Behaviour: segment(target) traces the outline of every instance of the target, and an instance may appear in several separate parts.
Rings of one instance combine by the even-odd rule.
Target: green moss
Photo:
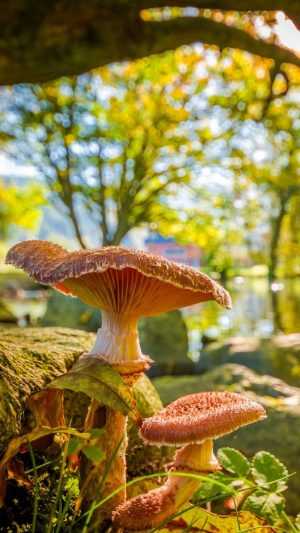
[[[84,332],[62,328],[34,328],[22,329],[13,327],[0,329],[0,452],[7,443],[11,437],[22,430],[24,423],[26,401],[30,395],[40,390],[48,383],[56,377],[69,369],[79,355],[90,347],[93,341],[93,335]]]

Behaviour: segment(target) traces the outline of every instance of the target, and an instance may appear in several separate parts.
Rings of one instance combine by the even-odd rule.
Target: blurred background
[[[300,384],[300,241],[300,74],[298,65],[285,64],[238,49],[197,43],[136,60],[110,64],[77,76],[65,77],[42,84],[22,84],[0,88],[0,242],[2,259],[11,245],[22,239],[49,239],[70,249],[120,244],[144,249],[203,270],[224,284],[233,295],[233,311],[225,311],[212,303],[142,321],[140,327],[144,350],[160,362],[154,371],[179,373],[205,370],[220,362],[242,362],[255,369],[283,378],[290,384]],[[2,261],[0,276],[0,321],[4,324],[66,326],[94,331],[100,326],[97,311],[30,281],[23,273],[5,265]],[[267,15],[212,12],[205,9],[207,18],[240,28],[271,43],[275,42],[292,48],[296,58],[300,47],[300,31],[281,11]],[[147,10],[144,20],[168,20],[178,15],[177,10]]]

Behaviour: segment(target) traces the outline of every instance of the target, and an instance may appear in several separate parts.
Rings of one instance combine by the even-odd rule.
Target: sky
[[[275,28],[280,41],[285,46],[300,54],[300,32],[289,18],[288,20],[283,12],[278,12],[276,17],[277,21]],[[16,164],[3,155],[0,154],[0,176],[10,176],[12,175],[18,177],[33,177],[35,173],[33,168],[29,166],[22,166]]]
[[[282,44],[295,51],[300,53],[300,31],[296,27],[291,20],[286,18],[282,12],[277,13],[277,23],[275,27],[279,38]]]

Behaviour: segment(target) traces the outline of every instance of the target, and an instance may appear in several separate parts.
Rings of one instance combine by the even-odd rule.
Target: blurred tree
[[[218,89],[211,98],[211,103],[226,110],[227,117],[230,121],[233,133],[228,148],[228,162],[232,171],[253,183],[257,188],[257,198],[264,212],[257,220],[258,226],[264,232],[264,222],[269,226],[268,237],[268,252],[269,277],[271,282],[278,274],[283,247],[286,260],[289,254],[288,249],[293,250],[292,255],[299,244],[299,233],[295,219],[297,215],[295,208],[300,194],[300,174],[299,170],[300,148],[300,112],[295,90],[300,86],[300,78],[298,70],[290,70],[288,79],[286,72],[277,73],[266,61],[256,58],[251,58],[238,51],[231,54],[225,53],[222,61],[211,70],[218,75]],[[282,234],[285,226],[285,235]]]
[[[5,240],[10,237],[15,228],[20,228],[26,230],[34,230],[39,221],[40,217],[40,209],[45,202],[43,191],[41,186],[37,184],[20,187],[9,185],[2,180],[0,180],[0,240]]]
[[[16,87],[9,96],[11,104],[7,119],[2,126],[3,132],[14,134],[15,140],[10,146],[10,153],[23,162],[30,163],[46,181],[58,208],[63,209],[71,222],[78,241],[82,247],[87,247],[88,240],[84,234],[81,222],[86,215],[93,225],[93,237],[97,235],[103,245],[118,244],[130,230],[145,224],[153,224],[170,211],[167,200],[174,192],[174,184],[188,184],[194,159],[202,157],[201,146],[194,147],[190,134],[189,102],[205,83],[195,67],[201,59],[200,51],[183,50],[166,56],[108,68],[76,78],[65,78],[50,85]]]

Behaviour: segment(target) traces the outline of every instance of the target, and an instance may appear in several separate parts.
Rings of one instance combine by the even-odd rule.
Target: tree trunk
[[[80,246],[84,249],[88,248],[87,247],[83,239],[80,229],[76,214],[73,205],[71,204],[72,205],[67,205],[67,206],[69,210],[69,216],[73,226],[75,233],[77,239]]]
[[[288,192],[279,197],[279,209],[276,217],[273,218],[272,225],[272,230],[270,246],[269,274],[269,282],[271,283],[276,277],[276,273],[278,265],[278,256],[280,237],[282,226],[283,221],[286,214],[290,197],[290,193]]]

